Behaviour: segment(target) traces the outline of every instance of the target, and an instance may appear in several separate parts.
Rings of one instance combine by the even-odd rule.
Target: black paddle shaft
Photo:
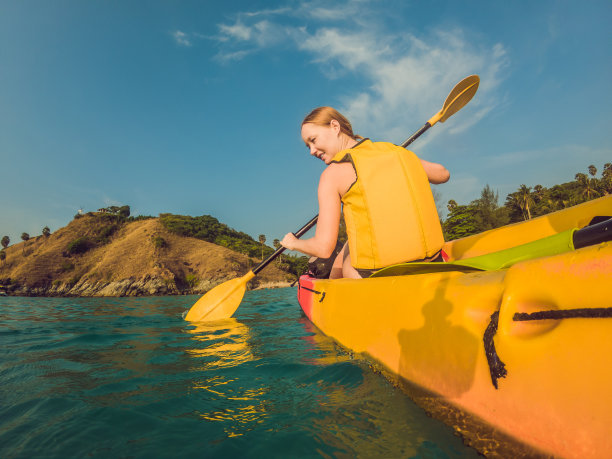
[[[431,127],[431,125],[428,121],[425,125],[409,138],[401,144],[401,147],[405,148],[409,145],[421,135]]]
[[[577,249],[596,244],[612,240],[612,218],[608,218],[595,224],[590,225],[574,232],[573,237],[573,244],[575,249]]]
[[[271,255],[263,261],[252,270],[254,274],[258,274],[262,270],[272,261],[276,258],[287,249],[281,246]],[[313,218],[310,221],[294,234],[296,238],[300,238],[302,236],[312,228],[316,224],[318,219],[318,215]]]

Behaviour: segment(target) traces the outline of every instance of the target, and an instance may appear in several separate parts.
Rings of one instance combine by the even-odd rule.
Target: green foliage
[[[306,272],[308,267],[308,257],[304,256],[289,256],[284,258],[283,264],[288,272],[298,277]]]
[[[130,216],[131,210],[129,205],[125,205],[123,206],[112,206],[101,208],[96,212],[78,213],[74,216],[74,219],[78,219],[87,216],[100,218],[104,218],[108,220],[121,221],[135,221],[151,219],[156,217],[150,216],[145,216],[141,215],[135,216]]]
[[[7,248],[9,246],[10,242],[10,238],[7,236],[3,236],[2,241],[1,239],[1,244],[3,248]]]
[[[574,181],[557,185],[547,188],[537,184],[533,188],[523,184],[514,192],[507,195],[503,208],[497,205],[498,193],[492,191],[488,184],[482,191],[480,198],[466,206],[458,205],[453,199],[448,202],[449,215],[443,224],[443,228],[446,240],[455,239],[502,226],[511,223],[523,221],[581,203],[608,194],[612,194],[612,163],[605,163],[599,180],[596,176],[597,168],[591,164],[587,169],[589,173],[577,173]]]
[[[476,221],[477,208],[472,205],[456,205],[450,212],[443,225],[443,229],[445,240],[454,240],[474,234],[478,232],[477,219]]]
[[[111,224],[103,226],[97,229],[96,234],[95,242],[105,244],[109,242],[112,235],[122,226],[118,223],[111,223]]]
[[[263,262],[264,256],[264,245],[266,241],[266,239],[265,235],[261,234],[262,235],[259,235],[258,239],[261,245],[261,259]]]
[[[187,274],[185,278],[185,282],[187,286],[191,289],[195,288],[198,284],[199,282],[199,278],[194,274]]]
[[[62,272],[66,272],[74,270],[75,266],[74,264],[68,261],[64,261],[62,264],[61,269]]]
[[[159,249],[167,247],[168,245],[167,241],[162,237],[158,235],[154,235],[150,237],[153,245],[156,249]]]
[[[130,216],[130,207],[129,205],[125,205],[123,206],[111,206],[104,208],[99,209],[98,212],[106,213],[111,215],[115,215],[124,218],[126,218]]]
[[[458,205],[454,200],[450,200],[447,207],[449,211],[448,217],[443,224],[443,230],[446,241],[460,238],[492,229],[507,224],[509,220],[507,209],[498,205],[498,201],[499,197],[498,192],[492,190],[488,184],[482,190],[480,198],[473,201],[468,205]]]
[[[51,232],[48,226],[45,226],[42,230],[42,235],[46,237],[49,237],[51,233]]]
[[[488,184],[487,184],[481,193],[481,197],[478,199],[472,202],[472,204],[475,208],[475,220],[477,231],[480,232],[485,231],[505,225],[509,222],[508,210],[498,205],[499,195],[497,191],[493,191]]]
[[[261,254],[261,248],[259,243],[245,233],[237,231],[220,222],[214,217],[207,215],[196,217],[168,214],[160,214],[160,223],[169,231],[182,236],[192,237],[220,245],[251,257],[255,257]],[[273,253],[273,250],[269,247],[263,246],[264,255]]]
[[[266,258],[274,252],[272,248],[255,240],[246,233],[237,231],[220,222],[215,218],[209,215],[195,217],[171,214],[160,214],[160,223],[169,231],[182,236],[193,237],[225,247],[253,258]],[[281,267],[296,276],[302,274],[306,270],[308,258],[284,255]]]
[[[139,221],[151,219],[156,218],[152,216],[141,215],[137,215],[139,216],[131,216],[127,218],[127,221],[131,222],[134,221]]]
[[[67,251],[70,255],[81,254],[86,252],[95,246],[95,243],[91,239],[86,236],[82,236],[70,242],[67,247]]]
[[[24,231],[21,235],[21,238],[24,242],[24,244],[22,248],[22,253],[24,257],[25,255],[25,248],[27,244],[27,242],[30,238],[29,234],[25,232]]]

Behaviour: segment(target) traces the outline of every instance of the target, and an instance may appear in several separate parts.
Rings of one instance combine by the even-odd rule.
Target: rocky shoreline
[[[126,297],[149,296],[180,295],[203,294],[212,289],[217,285],[230,279],[218,279],[214,281],[203,281],[192,287],[185,286],[180,288],[172,281],[148,275],[140,279],[131,277],[117,281],[107,282],[100,281],[96,282],[80,281],[75,284],[65,283],[57,283],[47,286],[30,286],[10,283],[6,285],[0,285],[0,295],[28,297]],[[256,278],[247,285],[247,289],[251,290],[288,287],[292,284],[286,281],[268,282],[258,282]]]

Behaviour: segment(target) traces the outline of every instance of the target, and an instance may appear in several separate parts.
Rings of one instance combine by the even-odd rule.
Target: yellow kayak
[[[461,413],[461,421],[454,413],[446,419],[478,448],[477,436],[456,425],[470,420],[538,453],[560,457],[593,458],[612,457],[612,246],[611,237],[612,195],[531,220],[446,243],[444,250],[450,257],[450,263],[409,263],[388,268],[368,279],[318,279],[302,276],[299,283],[298,298],[303,311],[319,329],[347,348],[375,360],[407,387],[432,411],[434,405],[447,407],[439,411]]]

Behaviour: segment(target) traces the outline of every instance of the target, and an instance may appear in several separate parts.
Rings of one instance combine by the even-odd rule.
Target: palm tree
[[[531,192],[531,188],[526,186],[527,185],[523,184],[519,187],[518,194],[518,201],[519,205],[523,211],[523,214],[526,210],[528,219],[524,217],[526,220],[531,218],[530,205],[534,205],[533,196]]]
[[[544,188],[542,185],[538,184],[534,186],[534,193],[535,197],[538,202],[542,200],[544,193]]]
[[[596,176],[597,170],[595,166],[593,165],[589,165],[588,168],[588,170],[591,176],[594,177]]]
[[[591,199],[599,194],[595,187],[594,181],[591,179],[589,179],[587,175],[583,173],[576,173],[575,178],[582,190],[581,193],[582,196],[586,197],[586,201]],[[590,166],[589,169],[592,167],[595,169],[594,166]]]
[[[6,249],[8,246],[10,242],[10,238],[8,236],[4,236],[1,241],[1,245]]]
[[[22,255],[24,255],[26,244],[27,246],[27,241],[28,241],[30,237],[28,233],[24,232],[23,232],[21,236],[21,238],[24,242],[24,245],[22,249]]]
[[[42,231],[42,235],[46,237],[49,237],[51,233],[49,227],[47,226],[45,226]]]
[[[273,244],[275,248],[276,249],[278,250],[281,246],[279,239],[274,239]],[[280,266],[282,262],[281,263],[281,258],[282,254],[279,254],[278,259],[278,265]]]
[[[261,245],[261,259],[263,262],[264,252],[264,245],[266,241],[266,239],[265,235],[261,234],[260,236],[259,234],[259,241]]]
[[[604,194],[608,194],[612,193],[612,163],[607,163],[603,165],[602,178],[602,187]]]

